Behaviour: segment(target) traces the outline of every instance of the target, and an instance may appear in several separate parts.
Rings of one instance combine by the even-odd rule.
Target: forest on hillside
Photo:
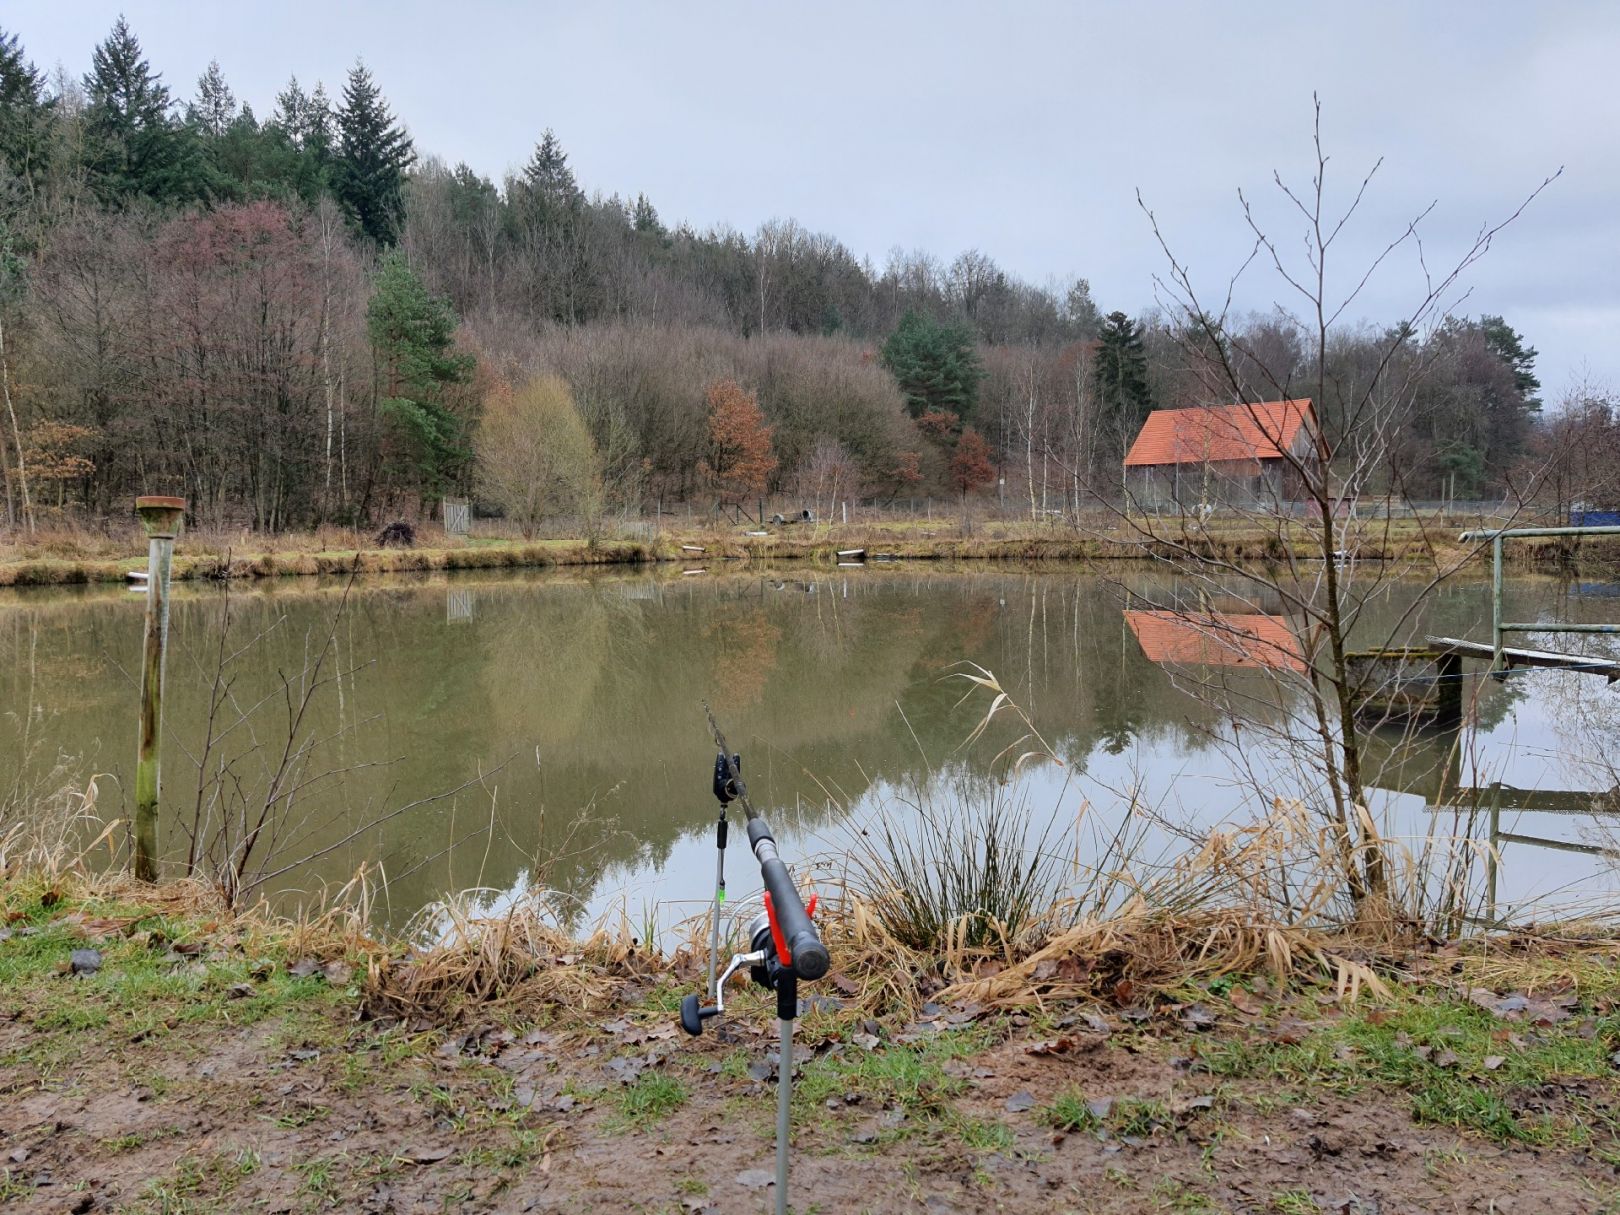
[[[975,249],[946,260],[896,249],[881,267],[790,218],[748,232],[669,221],[645,194],[602,193],[576,180],[560,139],[543,130],[523,167],[495,181],[416,146],[373,75],[358,61],[335,93],[291,79],[262,118],[237,98],[216,63],[190,88],[170,87],[123,19],[92,49],[83,76],[40,71],[15,32],[0,31],[0,457],[7,524],[120,516],[135,492],[184,493],[202,523],[276,530],[429,512],[444,494],[470,495],[530,530],[553,516],[751,501],[768,491],[814,501],[978,494],[1005,477],[1007,498],[1041,512],[1076,508],[1118,486],[1120,456],[1151,408],[1297,395],[1316,379],[1317,347],[1297,320],[1279,313],[1231,322],[1217,344],[1160,311],[1094,301],[1086,279],[1026,283]],[[1379,491],[1424,499],[1522,494],[1553,461],[1562,498],[1593,492],[1620,462],[1620,410],[1595,391],[1544,410],[1532,346],[1502,316],[1450,317],[1422,332],[1373,323],[1336,331],[1325,352],[1329,397],[1316,403],[1327,428],[1377,376],[1399,385],[1398,426],[1380,436]]]

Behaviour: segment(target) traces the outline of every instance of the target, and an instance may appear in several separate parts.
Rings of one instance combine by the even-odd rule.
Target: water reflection
[[[1013,735],[1009,722],[966,753],[958,749],[984,708],[947,676],[964,659],[994,670],[1066,762],[1029,775],[1032,800],[1071,815],[1083,799],[1102,814],[1132,798],[1193,829],[1249,814],[1301,777],[1284,764],[1235,773],[1229,744],[1245,716],[1286,721],[1290,706],[1247,689],[1240,706],[1183,677],[1189,665],[1275,686],[1303,668],[1296,628],[1278,609],[1236,611],[1164,573],[1132,573],[1122,584],[1076,571],[998,566],[967,571],[901,566],[820,574],[803,569],[706,573],[601,571],[377,579],[352,594],[335,637],[342,675],[315,700],[313,724],[342,780],[299,801],[301,848],[328,852],[277,883],[287,891],[343,879],[364,861],[389,875],[385,916],[396,922],[448,889],[518,889],[541,867],[584,917],[626,898],[632,912],[657,900],[700,906],[710,879],[709,745],[698,704],[708,699],[747,758],[751,792],[791,846],[835,851],[849,846],[848,828],[899,791],[926,787],[944,766],[976,776]],[[13,592],[0,599],[0,769],[34,780],[64,751],[102,778],[102,810],[124,814],[133,755],[135,689],[126,672],[139,647],[141,603],[119,591]],[[1389,748],[1378,758],[1389,811],[1416,832],[1447,770],[1457,786],[1562,786],[1573,739],[1558,700],[1569,676],[1539,673],[1481,686],[1474,711],[1482,730],[1466,749],[1432,740]],[[226,602],[219,588],[181,587],[174,603],[165,765],[166,849],[184,855],[183,816],[191,802]],[[276,672],[297,671],[332,621],[343,587],[301,580],[232,590],[233,639],[261,638],[231,693],[245,704],[276,690]],[[1488,586],[1461,582],[1438,592],[1412,629],[1479,637],[1489,618]],[[1603,612],[1613,603],[1537,579],[1510,588],[1509,614]],[[1522,902],[1569,879],[1566,853],[1554,864],[1513,857],[1503,875],[1504,897]],[[1395,584],[1370,602],[1363,625],[1371,634],[1402,621],[1414,589]],[[344,842],[361,823],[458,785],[466,788]],[[1187,630],[1161,605],[1194,602],[1207,627]],[[1607,881],[1601,858],[1583,855],[1580,881]]]

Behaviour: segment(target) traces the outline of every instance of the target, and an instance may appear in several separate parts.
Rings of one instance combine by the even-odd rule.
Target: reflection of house
[[[1126,610],[1124,616],[1147,658],[1156,664],[1264,668],[1303,672],[1305,665],[1300,644],[1283,617],[1260,614],[1218,613],[1184,613],[1156,610]]]
[[[1300,495],[1298,472],[1289,460],[1308,465],[1315,459],[1315,417],[1310,399],[1299,399],[1215,407],[1194,407],[1153,411],[1142,426],[1124,460],[1128,489],[1138,503],[1148,506],[1252,505],[1292,500]]]

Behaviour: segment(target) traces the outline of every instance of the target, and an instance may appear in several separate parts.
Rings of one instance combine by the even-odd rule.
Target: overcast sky
[[[1550,402],[1583,376],[1620,389],[1620,5],[1609,3],[1084,3],[603,3],[285,0],[276,4],[7,0],[0,21],[40,66],[79,74],[121,10],[173,92],[187,97],[210,59],[218,59],[236,93],[264,118],[289,74],[337,93],[354,58],[363,57],[420,149],[495,176],[522,164],[543,128],[554,127],[586,189],[650,196],[665,220],[747,229],[778,216],[833,234],[880,266],[891,248],[923,248],[944,259],[975,247],[1026,279],[1083,274],[1104,310],[1149,307],[1164,262],[1135,198],[1139,188],[1202,289],[1217,294],[1250,248],[1235,193],[1242,186],[1291,253],[1303,232],[1269,184],[1272,170],[1308,189],[1312,91],[1322,96],[1331,193],[1343,203],[1378,156],[1385,162],[1339,253],[1341,292],[1409,216],[1437,202],[1423,229],[1431,269],[1458,257],[1482,225],[1504,219],[1547,174],[1565,170],[1469,276],[1464,311],[1501,313],[1541,351],[1539,368]],[[1381,272],[1351,310],[1358,319],[1392,321],[1423,291],[1414,252]],[[1289,302],[1274,273],[1251,268],[1236,297],[1245,309]]]

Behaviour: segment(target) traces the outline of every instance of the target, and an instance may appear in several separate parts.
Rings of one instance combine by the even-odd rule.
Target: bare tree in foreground
[[[1301,647],[1297,660],[1254,663],[1294,692],[1271,725],[1329,826],[1347,891],[1359,917],[1381,917],[1392,896],[1387,850],[1368,810],[1369,756],[1353,723],[1365,680],[1350,647],[1367,604],[1399,577],[1419,575],[1408,606],[1382,638],[1357,639],[1385,646],[1412,632],[1424,599],[1462,563],[1437,557],[1433,536],[1418,517],[1410,523],[1422,560],[1398,563],[1380,560],[1404,536],[1390,507],[1404,500],[1398,444],[1426,367],[1414,341],[1424,329],[1441,323],[1466,296],[1461,280],[1493,242],[1562,171],[1545,179],[1501,221],[1481,227],[1462,254],[1435,270],[1419,228],[1435,204],[1422,208],[1366,265],[1339,270],[1338,246],[1382,163],[1374,163],[1342,208],[1330,198],[1319,102],[1315,110],[1313,175],[1308,190],[1297,190],[1276,173],[1273,183],[1303,224],[1302,252],[1294,253],[1260,222],[1249,198],[1239,190],[1239,203],[1254,246],[1218,299],[1203,294],[1145,202],[1139,201],[1169,266],[1157,283],[1162,303],[1228,400],[1246,403],[1235,426],[1276,442],[1283,475],[1258,479],[1252,499],[1231,505],[1241,530],[1267,536],[1265,565],[1246,560],[1218,541],[1207,511],[1181,515],[1178,528],[1157,527],[1128,500],[1121,519],[1150,553],[1174,564],[1201,588],[1199,606],[1168,605],[1219,646],[1249,648],[1248,625],[1231,626],[1231,616],[1288,617]],[[1345,374],[1334,363],[1334,339],[1348,324],[1347,315],[1376,273],[1400,251],[1413,251],[1423,280],[1415,301],[1378,343],[1371,362]],[[1295,330],[1308,353],[1301,376],[1273,366],[1266,350],[1229,322],[1240,277],[1256,262],[1269,265],[1294,308],[1278,307],[1278,321]],[[1289,446],[1266,428],[1276,426],[1254,401],[1311,398],[1317,420],[1302,445]],[[1225,612],[1208,608],[1211,594],[1226,601]]]

